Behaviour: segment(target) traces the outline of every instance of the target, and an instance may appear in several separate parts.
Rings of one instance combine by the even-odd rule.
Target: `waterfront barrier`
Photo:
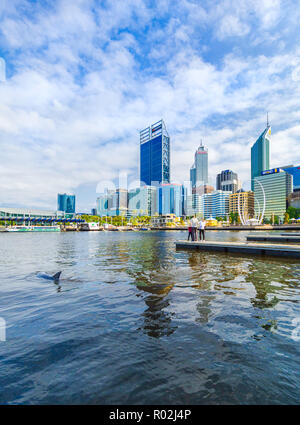
[[[176,244],[176,249],[183,249],[221,252],[228,253],[249,254],[253,255],[270,256],[285,257],[296,258],[300,258],[300,246],[295,246],[279,244],[265,244],[257,243],[235,242],[204,241],[198,242],[178,241],[174,243]]]

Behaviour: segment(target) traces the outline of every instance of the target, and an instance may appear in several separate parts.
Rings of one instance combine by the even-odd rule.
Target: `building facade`
[[[270,169],[270,145],[271,127],[267,122],[267,127],[259,137],[252,147],[251,150],[251,190],[254,191],[254,179],[261,176],[261,172]]]
[[[208,184],[208,150],[207,148],[203,146],[202,142],[201,140],[201,144],[195,153],[194,163],[190,170],[190,180],[193,188]]]
[[[197,216],[198,218],[202,218],[203,216],[203,204],[202,195],[195,194],[191,194],[186,197],[186,215],[190,217],[191,216]]]
[[[162,120],[148,127],[140,132],[140,178],[141,184],[149,186],[157,184],[166,183],[170,183],[170,138],[163,120]]]
[[[300,166],[298,166],[288,165],[290,166],[280,167],[282,169],[293,176],[293,191],[295,192],[300,191]]]
[[[157,188],[152,186],[144,186],[142,187],[133,189],[128,192],[128,211],[130,216],[153,216],[157,211],[157,198],[156,194]]]
[[[58,211],[61,211],[66,213],[73,214],[75,213],[75,195],[73,194],[69,194],[63,193],[65,194],[58,194],[57,199],[57,207]]]
[[[255,207],[255,213],[258,217],[262,212],[264,201],[264,193],[265,195],[265,210],[264,217],[270,220],[274,216],[278,216],[282,221],[287,208],[288,198],[292,192],[293,182],[293,177],[282,169],[278,168],[277,169],[267,170],[263,171],[261,176],[255,178],[254,181]]]
[[[157,211],[159,215],[164,215],[173,214],[179,217],[183,216],[185,214],[184,207],[184,202],[185,196],[184,187],[179,184],[163,184],[157,188]]]
[[[218,190],[214,191],[214,192],[202,195],[203,209],[203,214],[205,219],[220,217],[227,217],[229,213],[229,197],[232,192],[226,191],[228,192]]]
[[[230,192],[234,193],[238,191],[241,187],[241,186],[240,182],[238,178],[238,174],[234,172],[231,170],[225,170],[223,171],[217,175],[216,182],[216,190],[230,191]]]
[[[239,211],[239,205],[240,207],[240,212],[244,211],[244,214],[247,219],[254,218],[255,213],[254,204],[254,192],[250,191],[246,191],[240,190],[238,192],[230,194],[229,197],[229,214],[232,213],[238,213]]]
[[[116,190],[108,190],[103,194],[100,195],[97,199],[97,215],[102,216],[128,216],[128,191],[125,189],[118,189]]]

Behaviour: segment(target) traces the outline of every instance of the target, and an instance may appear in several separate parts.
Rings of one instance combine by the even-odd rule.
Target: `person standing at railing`
[[[199,237],[200,241],[203,240],[204,242],[205,238],[205,224],[206,224],[205,220],[201,219],[199,223]]]
[[[193,239],[192,229],[191,220],[189,220],[188,223],[188,242],[190,239],[190,237],[192,241]]]
[[[192,241],[197,241],[197,233],[198,221],[196,217],[194,216],[191,221],[192,229]]]

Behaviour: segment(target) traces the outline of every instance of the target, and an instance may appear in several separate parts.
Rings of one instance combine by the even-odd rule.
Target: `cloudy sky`
[[[271,166],[300,164],[300,7],[297,1],[283,0],[112,0],[42,0],[0,0],[0,206],[30,206],[55,209],[57,192],[76,192],[78,211],[88,211],[95,205],[97,182],[115,179],[119,173],[128,173],[130,179],[138,178],[139,146],[139,130],[163,118],[171,137],[172,151],[171,177],[175,181],[187,181],[195,150],[202,139],[209,150],[209,173],[212,184],[218,171],[229,168],[237,171],[244,182],[250,179],[250,147],[265,127],[268,110],[272,127]]]

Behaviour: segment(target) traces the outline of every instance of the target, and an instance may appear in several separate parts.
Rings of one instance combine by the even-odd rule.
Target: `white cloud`
[[[300,106],[299,83],[293,76],[299,63],[297,42],[285,39],[280,51],[253,54],[251,49],[258,38],[265,37],[266,31],[276,28],[282,10],[280,1],[221,2],[217,8],[214,3],[165,1],[156,8],[147,8],[148,2],[140,0],[118,1],[100,6],[92,1],[58,1],[47,11],[41,3],[33,10],[29,4],[24,16],[19,9],[6,6],[6,14],[0,13],[3,46],[9,46],[6,59],[10,75],[5,83],[0,83],[1,104],[0,109],[0,203],[17,203],[31,205],[55,206],[57,192],[73,190],[82,184],[90,184],[114,178],[120,170],[128,170],[133,175],[137,173],[139,147],[138,130],[163,117],[172,138],[172,176],[175,180],[188,178],[194,152],[202,137],[209,150],[210,173],[212,177],[223,168],[233,168],[245,181],[250,177],[250,147],[264,127],[266,110],[270,111],[272,123],[275,128],[272,145],[272,165],[276,166],[283,158],[287,164],[300,159],[291,147],[299,143],[298,123]],[[249,51],[243,44],[238,50],[235,40],[229,49],[227,37],[246,38],[249,44]],[[226,47],[220,56],[221,39]]]

